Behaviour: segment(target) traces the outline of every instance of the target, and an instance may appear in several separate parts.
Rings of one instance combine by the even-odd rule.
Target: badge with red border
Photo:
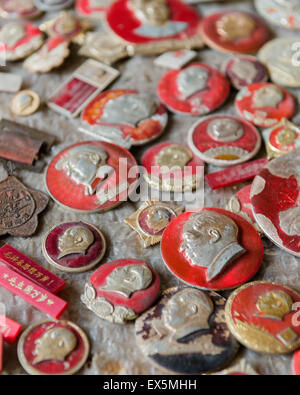
[[[261,146],[262,139],[259,132],[252,124],[237,117],[226,115],[215,115],[202,118],[190,129],[188,138],[189,146],[196,155],[206,162],[222,167],[232,166],[246,162],[253,158],[258,152]]]
[[[33,19],[38,17],[41,15],[42,11],[36,8],[33,0],[1,0],[0,5],[0,15],[2,18],[15,19]]]
[[[121,260],[112,261],[103,265],[91,276],[90,281],[86,284],[84,293],[81,298],[82,302],[99,317],[112,323],[119,324],[125,324],[129,321],[134,320],[143,312],[153,305],[153,304],[158,297],[160,292],[160,280],[158,274],[149,264],[139,260],[133,259],[119,259]]]
[[[221,52],[238,53],[256,53],[260,48],[265,43],[270,39],[271,33],[266,24],[258,17],[252,14],[242,11],[235,10],[212,14],[202,20],[200,30],[203,41],[210,47]]]
[[[300,377],[300,350],[299,350],[295,352],[293,356],[292,363],[293,374],[295,375],[299,375]]]
[[[260,236],[250,223],[241,217],[226,210],[214,208],[206,208],[200,211],[187,212],[174,219],[164,232],[161,243],[161,250],[163,259],[167,267],[175,276],[188,285],[203,289],[216,290],[223,290],[235,288],[252,278],[257,272],[262,264],[263,252],[263,246]]]
[[[253,211],[256,221],[269,239],[282,249],[300,258],[300,148],[293,152],[282,156],[270,162],[268,166],[254,179],[251,191],[251,202],[253,207]]]
[[[85,141],[68,147],[55,156],[47,168],[45,179],[47,189],[54,201],[65,208],[78,212],[87,213],[104,212],[112,209],[128,199],[128,197],[134,190],[137,185],[139,175],[137,163],[132,155],[125,149],[117,145],[99,141]]]
[[[165,74],[159,83],[157,91],[158,96],[162,102],[166,105],[169,110],[175,113],[190,115],[204,115],[213,111],[225,102],[230,92],[230,84],[226,77],[217,70],[205,64],[199,63],[193,63],[182,69],[169,71]]]
[[[105,15],[110,6],[113,2],[113,0],[76,0],[76,4],[75,5],[77,13],[81,16],[85,17],[96,18],[94,19],[106,17],[105,16]]]
[[[69,321],[46,321],[30,326],[22,335],[18,344],[18,357],[21,364],[28,374],[35,375],[70,375],[74,374],[82,368],[88,357],[90,348],[88,338],[81,328]]]
[[[227,302],[225,310],[227,324],[230,330],[240,343],[246,347],[256,352],[268,354],[287,354],[299,348],[300,344],[300,328],[299,324],[295,325],[295,316],[299,314],[299,307],[294,307],[300,304],[300,294],[287,286],[281,284],[269,282],[258,281],[244,285],[231,294]]]
[[[271,83],[257,83],[245,87],[237,94],[235,102],[236,109],[241,116],[256,125],[262,127],[270,127],[275,125],[284,118],[288,119],[292,117],[295,111],[295,103],[294,99],[290,93],[284,89]]]

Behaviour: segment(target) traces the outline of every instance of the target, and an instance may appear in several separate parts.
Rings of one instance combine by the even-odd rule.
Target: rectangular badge
[[[64,280],[54,274],[43,267],[14,248],[7,244],[0,248],[0,261],[11,269],[35,283],[45,289],[52,294],[56,294],[64,288],[66,284]]]
[[[68,306],[67,302],[50,293],[46,290],[24,277],[4,266],[0,265],[0,285],[6,289],[10,292],[20,297],[28,303],[48,315],[55,319],[59,319]]]
[[[14,344],[22,328],[22,326],[18,323],[12,320],[5,316],[0,314],[0,333],[3,337],[4,341],[10,344]]]
[[[120,75],[119,71],[95,60],[89,59],[80,66],[51,96],[48,101],[48,106],[54,110],[65,115],[73,118],[77,117],[87,104],[109,85]]]
[[[246,163],[236,166],[217,172],[205,175],[205,178],[211,189],[214,190],[237,184],[238,183],[247,181],[252,179],[259,174],[262,169],[269,163],[267,159],[261,159]]]

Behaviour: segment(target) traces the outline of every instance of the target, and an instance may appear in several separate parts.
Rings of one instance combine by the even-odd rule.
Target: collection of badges
[[[134,320],[137,344],[144,356],[162,370],[182,374],[204,374],[222,370],[234,359],[241,344],[253,351],[269,354],[288,354],[295,351],[292,370],[300,375],[300,325],[295,317],[300,315],[300,293],[282,284],[263,281],[249,282],[261,268],[264,252],[261,237],[268,237],[276,246],[300,258],[300,127],[290,121],[296,110],[295,100],[287,88],[300,88],[299,66],[292,61],[298,39],[272,37],[268,25],[257,15],[237,10],[219,12],[204,18],[189,4],[203,1],[170,0],[77,0],[75,4],[77,15],[68,9],[74,5],[74,0],[0,0],[0,17],[10,19],[0,27],[0,55],[5,54],[7,62],[24,60],[24,68],[31,73],[46,73],[62,65],[71,52],[71,45],[81,45],[79,54],[89,58],[47,99],[49,108],[67,117],[76,118],[81,114],[80,131],[90,136],[90,140],[67,146],[51,160],[45,171],[45,183],[49,196],[63,208],[80,214],[101,213],[113,209],[127,200],[136,189],[141,178],[153,189],[162,192],[195,191],[204,179],[196,170],[208,163],[225,169],[204,176],[212,190],[250,180],[254,181],[236,193],[225,208],[207,208],[186,212],[183,206],[149,199],[125,220],[145,249],[160,243],[162,262],[183,285],[161,291],[160,276],[150,264],[141,260],[123,258],[100,265],[82,289],[81,303],[102,320],[115,324],[125,324]],[[59,319],[69,304],[56,295],[66,286],[63,279],[7,244],[0,248],[0,285],[54,319],[32,325],[23,332],[18,342],[19,362],[30,375],[69,375],[78,372],[87,360],[90,347],[87,335],[74,323]],[[45,258],[53,268],[71,275],[92,270],[103,260],[108,245],[100,228],[79,220],[57,224],[45,234],[42,249]],[[0,236],[30,237],[37,231],[39,215],[46,209],[49,199],[46,194],[29,188],[12,174],[0,183]],[[1,118],[0,125],[0,157],[6,167],[25,168],[39,172],[43,167],[43,156],[55,142],[51,135]],[[111,89],[111,85],[121,73],[111,65],[116,61],[136,55],[158,55],[154,65],[169,69],[157,84],[157,97],[135,89]],[[132,172],[139,164],[129,151],[132,147],[149,144],[163,133],[172,113],[198,118],[187,133],[186,144],[174,141],[152,144],[140,159],[146,173]],[[22,80],[12,73],[0,73],[0,91],[15,93],[11,101],[11,112],[17,117],[27,117],[38,111],[41,104],[39,96],[31,90],[21,90]],[[300,0],[255,0],[257,11],[270,22],[291,29],[300,29]],[[221,71],[197,60],[197,50],[205,45],[219,52],[234,54]],[[3,342],[14,344],[21,330],[20,324],[0,315],[0,357],[3,353]],[[237,115],[211,114],[228,100],[232,89],[236,89],[235,106]],[[243,363],[223,372],[229,375],[256,374]],[[59,11],[57,15],[38,27],[31,21],[47,11]],[[107,32],[93,32],[93,19],[106,21]],[[256,157],[264,140],[268,159]],[[227,300],[217,292],[234,290]]]

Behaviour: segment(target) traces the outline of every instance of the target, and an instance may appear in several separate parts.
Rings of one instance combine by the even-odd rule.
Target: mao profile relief
[[[74,226],[69,228],[59,237],[58,242],[58,247],[59,251],[58,260],[70,254],[85,254],[89,247],[93,244],[94,240],[94,235],[92,231],[88,227],[80,226]]]
[[[208,293],[192,288],[173,288],[164,292],[164,295],[159,304],[139,317],[136,322],[136,333],[138,345],[146,356],[166,370],[179,373],[203,373],[220,368],[234,355],[238,347],[237,343],[226,326],[224,312],[225,300],[214,292]]]

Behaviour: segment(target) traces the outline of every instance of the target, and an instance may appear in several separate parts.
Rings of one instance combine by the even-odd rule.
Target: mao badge
[[[183,209],[185,208],[157,201],[151,201],[150,199],[142,205],[139,210],[138,210],[129,217],[125,219],[125,222],[133,229],[137,232],[142,241],[145,249],[158,243],[161,241],[162,235],[165,229],[170,223],[174,219],[185,210]]]
[[[158,275],[150,265],[142,261],[131,259],[120,259],[122,260],[113,261],[103,265],[91,276],[89,283],[86,284],[84,293],[81,298],[82,302],[99,317],[112,323],[121,324],[126,324],[127,321],[136,320],[137,316],[152,306],[159,294],[160,290],[160,280]]]
[[[300,29],[300,4],[299,0],[255,0],[255,5],[259,13],[270,22],[277,25],[290,29]]]
[[[102,233],[95,227],[89,224],[82,222],[73,222],[69,223],[63,223],[52,228],[47,234],[44,240],[43,247],[43,252],[47,260],[58,269],[63,271],[75,273],[88,271],[100,262],[105,253],[106,247],[106,242]]]
[[[295,325],[294,320],[295,314],[299,315],[299,307],[294,310],[294,305],[300,303],[300,294],[290,288],[280,284],[268,282],[258,282],[260,281],[247,284],[236,290],[229,298],[226,305],[226,320],[230,330],[237,339],[240,342],[248,348],[257,352],[269,354],[287,354],[299,348],[300,342],[300,329],[299,324]]]
[[[34,6],[34,0],[0,0],[0,15],[2,18],[15,19],[31,19],[36,18],[40,16],[42,12]]]
[[[46,321],[30,326],[22,335],[18,344],[18,354],[19,360],[26,372],[32,375],[70,375],[74,374],[82,368],[88,357],[90,348],[88,339],[85,333],[78,326],[71,322],[67,321]]]
[[[234,288],[247,281],[254,276],[261,266],[263,255],[263,246],[259,235],[252,225],[241,217],[225,210],[213,208],[207,208],[201,211],[183,213],[172,221],[164,232],[161,243],[161,250],[163,259],[168,269],[179,279],[189,285],[203,289],[222,290]]]
[[[94,18],[97,19],[99,18],[103,18],[108,10],[110,5],[113,3],[113,0],[76,0],[76,10],[78,14],[84,17]]]
[[[21,237],[27,237],[34,234],[38,225],[38,215],[48,206],[48,196],[41,192],[29,189],[22,184],[17,178],[11,176],[0,183],[0,235],[4,235],[8,234],[12,236]]]
[[[172,288],[165,291],[160,302],[137,319],[135,328],[138,345],[145,356],[158,367],[171,372],[185,374],[197,374],[206,373],[224,368],[234,357],[238,350],[238,343],[230,333],[226,324],[224,311],[226,300],[214,292],[207,293],[193,288]]]

